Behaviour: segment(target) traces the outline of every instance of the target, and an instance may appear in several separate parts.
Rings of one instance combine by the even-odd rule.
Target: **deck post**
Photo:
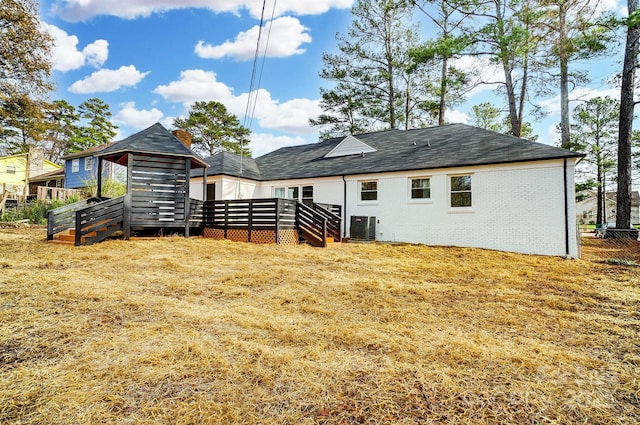
[[[327,218],[323,218],[323,222],[322,239],[322,245],[323,247],[327,247]]]
[[[103,162],[102,157],[98,157],[97,181],[97,191],[96,196],[98,197],[102,197],[102,180],[103,166]]]
[[[184,199],[185,203],[184,210],[185,221],[184,234],[185,238],[189,238],[190,226],[190,183],[189,185],[190,177],[190,167],[191,163],[189,158],[185,158],[185,190]]]
[[[80,211],[76,211],[75,214],[75,246],[80,246],[82,241],[82,215]]]
[[[253,223],[253,200],[249,200],[248,210],[247,237],[247,242],[251,243],[251,238]]]
[[[50,210],[49,212],[48,210],[47,225],[47,240],[53,240],[53,236],[54,222],[54,215],[52,210]]]
[[[225,200],[224,203],[224,209],[225,213],[224,220],[224,238],[227,239],[228,235],[227,236],[228,231],[229,215],[229,200]]]
[[[280,244],[280,200],[279,198],[275,198],[276,209],[275,224],[275,228],[276,236],[275,234],[276,240],[276,244]]]
[[[129,240],[131,235],[131,228],[132,202],[131,198],[132,194],[133,167],[134,159],[134,154],[129,152],[127,160],[127,191],[126,195],[124,199],[123,212],[123,231],[125,240]]]

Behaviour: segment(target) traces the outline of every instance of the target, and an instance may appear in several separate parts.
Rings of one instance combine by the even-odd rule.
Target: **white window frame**
[[[94,157],[86,157],[84,160],[84,170],[87,171],[92,171],[93,169],[94,161]]]
[[[431,176],[417,176],[408,178],[408,196],[409,202],[414,203],[432,203],[431,192]],[[426,180],[430,183],[428,183],[429,196],[425,198],[413,198],[413,180]]]
[[[276,198],[299,200],[301,189],[297,186],[277,186],[273,188],[273,196]],[[294,198],[292,192],[297,192],[297,197]]]
[[[378,202],[379,186],[379,181],[376,179],[369,179],[365,180],[358,180],[358,201],[361,203],[369,204]],[[367,183],[375,183],[375,190],[369,189],[363,190],[363,185]],[[375,193],[375,199],[363,199],[363,193]]]
[[[473,195],[473,176],[470,172],[465,174],[448,175],[448,200],[450,211],[458,212],[459,211],[463,212],[472,211],[474,206]],[[456,206],[452,205],[452,195],[455,193],[467,193],[467,191],[470,195],[470,205],[460,206]],[[460,177],[469,177],[469,189],[465,190],[453,191],[452,184],[452,179]]]
[[[73,159],[71,163],[71,171],[72,173],[76,173],[79,172],[79,159]]]

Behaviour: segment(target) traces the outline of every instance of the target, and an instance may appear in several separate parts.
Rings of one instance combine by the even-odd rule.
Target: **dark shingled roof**
[[[208,165],[207,171],[207,175],[221,175],[238,176],[240,169],[240,163],[241,159],[239,155],[222,151],[224,152],[219,152],[205,159],[205,161]],[[242,170],[241,177],[242,177],[254,180],[261,180],[260,171],[256,163],[256,159],[244,157],[242,159]],[[203,173],[202,169],[196,169],[191,174],[192,177],[201,177]]]
[[[356,135],[356,138],[376,150],[362,155],[353,155],[325,158],[324,156],[344,140],[344,137],[330,139],[319,143],[282,148],[255,159],[258,173],[262,181],[361,174],[484,165],[566,158],[580,158],[582,154],[556,147],[463,124],[448,125],[404,131],[400,130],[392,130]],[[207,175],[226,174],[225,170],[212,168]],[[236,170],[228,174],[237,175]]]
[[[116,143],[117,142],[108,142],[108,143],[92,147],[88,149],[71,153],[63,157],[64,160],[90,156],[94,154],[107,148]]]
[[[160,156],[179,156],[191,158],[191,167],[194,168],[206,167],[206,163],[192,151],[183,144],[179,139],[166,129],[159,122],[150,127],[113,144],[97,153],[96,156],[101,157],[115,162],[122,163],[128,152],[154,154]]]

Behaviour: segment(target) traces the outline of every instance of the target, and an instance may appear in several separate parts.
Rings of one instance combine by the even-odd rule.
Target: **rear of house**
[[[575,235],[574,167],[582,155],[562,149],[460,124],[406,131],[392,130],[333,139],[315,144],[284,148],[255,159],[243,159],[227,153],[218,154],[208,159],[206,187],[202,181],[202,174],[192,174],[192,196],[203,198],[205,189],[209,198],[226,199],[280,197],[337,206],[343,219],[344,237],[356,239],[474,247],[544,255],[577,256],[577,243]]]

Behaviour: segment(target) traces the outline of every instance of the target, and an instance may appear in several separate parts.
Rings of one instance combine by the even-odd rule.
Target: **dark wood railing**
[[[47,236],[47,240],[52,240],[55,234],[56,234],[75,227],[75,212],[87,206],[92,199],[85,199],[74,203],[70,204],[48,211]]]
[[[313,210],[320,214],[327,219],[327,236],[333,238],[338,243],[341,239],[341,217],[328,209],[324,205],[318,204],[313,204]],[[338,210],[340,210],[340,206],[337,206]]]
[[[204,202],[201,200],[190,198],[189,213],[189,227],[201,230],[204,225]]]
[[[327,219],[324,215],[305,205],[299,202],[296,205],[296,226],[300,235],[312,245],[315,246],[326,247],[327,243]]]
[[[267,199],[235,200],[223,200],[205,201],[203,208],[203,223],[204,227],[224,230],[226,238],[228,230],[237,229],[249,230],[249,242],[251,239],[251,232],[255,230],[271,230],[276,231],[276,239],[279,239],[279,229],[294,229],[296,223],[295,214],[296,210],[295,201],[277,198]]]
[[[124,195],[120,197],[111,199],[90,205],[75,212],[75,245],[89,245],[103,240],[117,232],[123,230],[124,220],[125,200],[130,195]]]

